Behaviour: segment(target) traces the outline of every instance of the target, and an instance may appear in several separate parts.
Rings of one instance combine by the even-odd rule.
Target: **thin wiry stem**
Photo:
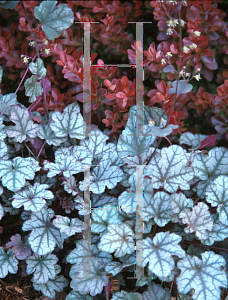
[[[32,32],[33,37],[35,45],[36,53],[37,53],[37,57],[40,58],[40,54],[39,51],[37,44],[36,38],[30,21],[29,18],[29,17],[25,8],[24,5],[23,1],[20,1],[21,4],[25,14],[27,21]],[[45,105],[46,108],[47,118],[49,122],[49,116],[47,104],[46,95],[44,84],[44,81],[43,76],[41,79],[43,88],[43,92]]]
[[[178,97],[180,93],[177,96],[178,86],[179,78],[180,74],[180,70],[181,60],[178,65],[177,80],[176,88],[175,93],[175,97],[173,102],[169,113],[167,122],[165,128],[169,125],[170,118],[173,110],[174,109],[177,98]],[[180,54],[180,59],[182,59],[182,38],[181,21],[181,11],[182,5],[180,2],[179,17],[179,36]],[[148,164],[151,160],[159,146],[162,140],[162,138],[161,136],[153,152],[150,157],[146,160],[146,165],[148,165]],[[188,82],[189,81],[186,81],[186,85]],[[183,90],[185,86],[181,89]]]

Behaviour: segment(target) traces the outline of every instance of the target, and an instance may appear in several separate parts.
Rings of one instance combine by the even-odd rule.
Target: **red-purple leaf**
[[[218,135],[215,134],[211,135],[206,138],[202,141],[199,143],[201,144],[200,147],[196,148],[199,149],[207,147],[213,147],[215,144],[217,137],[217,136]]]

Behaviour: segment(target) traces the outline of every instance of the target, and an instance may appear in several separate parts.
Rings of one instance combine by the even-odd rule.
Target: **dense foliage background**
[[[47,39],[41,24],[34,15],[34,9],[43,1],[21,1],[12,9],[3,8],[6,1],[0,1],[0,39],[0,64],[3,75],[0,83],[1,95],[17,92],[18,101],[34,113],[32,119],[39,124],[43,122],[41,117],[51,112],[58,111],[62,113],[64,108],[71,103],[79,103],[82,114],[84,104],[87,112],[91,111],[91,122],[107,134],[111,140],[117,142],[127,123],[129,110],[135,103],[136,96],[135,69],[136,50],[144,53],[144,102],[146,106],[163,108],[169,118],[167,124],[180,125],[165,139],[161,139],[159,143],[161,148],[177,142],[181,135],[186,132],[213,136],[207,146],[214,146],[216,137],[216,146],[227,147],[228,131],[228,32],[228,1],[197,1],[193,0],[161,1],[104,1],[57,1],[57,5],[65,3],[73,12],[75,24],[63,30],[61,35],[53,40]],[[1,299],[34,299],[42,294],[28,288],[29,276],[20,277],[9,273],[1,283]],[[83,22],[91,22],[91,64],[100,65],[91,67],[91,103],[83,103]],[[24,84],[26,79],[30,77],[28,63],[37,59],[39,55],[48,71],[41,84],[45,92],[39,95],[32,96],[27,92]],[[7,249],[6,245],[14,234],[26,235],[18,229],[23,222],[19,215],[8,214],[1,219],[0,245]],[[23,157],[36,156],[42,165],[45,160],[53,160],[54,153],[51,148],[45,148],[40,138],[36,137],[34,141],[27,141],[22,149]],[[66,215],[73,206],[73,201],[62,188],[58,190],[58,201],[54,202],[52,209],[60,215]],[[149,22],[144,24],[144,45],[135,40],[135,24],[127,22]],[[135,288],[133,281],[126,279],[126,291],[143,291],[141,287]],[[107,64],[115,65],[132,63],[132,67],[106,67],[101,65]],[[181,91],[183,80],[190,85],[190,91]],[[69,275],[69,264],[60,263],[66,275]],[[12,146],[21,151],[19,143],[11,141]],[[112,289],[118,288],[114,281]],[[0,110],[3,115],[3,105]],[[179,82],[179,88],[175,88]],[[42,174],[48,173],[42,170]]]

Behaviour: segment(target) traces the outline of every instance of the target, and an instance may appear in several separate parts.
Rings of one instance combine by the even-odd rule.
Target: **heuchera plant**
[[[227,115],[228,72],[218,66],[217,57],[224,53],[223,63],[227,64],[228,29],[225,20],[226,14],[212,1],[157,1],[144,2],[138,1],[67,1],[63,4],[56,1],[0,1],[1,11],[8,16],[12,15],[16,21],[4,28],[0,27],[0,81],[2,90],[0,96],[0,218],[1,222],[0,267],[0,278],[7,281],[13,273],[20,277],[29,277],[35,290],[54,300],[57,292],[65,291],[66,300],[125,300],[178,299],[218,300],[225,296],[228,288],[227,266],[228,216],[228,150],[226,142],[228,138]],[[127,60],[135,67],[138,53],[144,54],[145,90],[143,101],[137,101],[136,79],[132,77],[131,71],[123,71],[117,66],[105,66],[105,57]],[[90,61],[97,59],[97,64],[91,67],[91,104],[84,96],[83,22],[91,22],[91,39],[94,43]],[[148,15],[153,15],[158,29],[157,41],[145,40],[146,51],[140,41],[134,41],[133,34],[127,31],[128,21],[141,21]],[[194,127],[191,123],[203,116],[211,127],[209,131],[203,130],[199,123]],[[7,87],[7,78],[18,83],[15,93]],[[209,88],[208,82],[214,82],[215,72],[218,68],[217,84]],[[91,123],[83,117],[83,111],[91,113]],[[203,76],[203,87],[197,84]]]

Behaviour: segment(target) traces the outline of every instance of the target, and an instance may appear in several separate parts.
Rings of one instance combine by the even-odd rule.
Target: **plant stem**
[[[32,32],[33,37],[35,45],[36,53],[37,53],[37,57],[40,58],[40,55],[39,50],[37,44],[36,38],[30,21],[29,18],[29,17],[25,8],[24,5],[23,1],[20,1],[20,5],[21,4],[25,14],[27,21]],[[43,92],[45,105],[46,108],[47,118],[49,122],[49,116],[47,104],[46,95],[44,84],[44,81],[43,76],[41,79],[43,88]]]

